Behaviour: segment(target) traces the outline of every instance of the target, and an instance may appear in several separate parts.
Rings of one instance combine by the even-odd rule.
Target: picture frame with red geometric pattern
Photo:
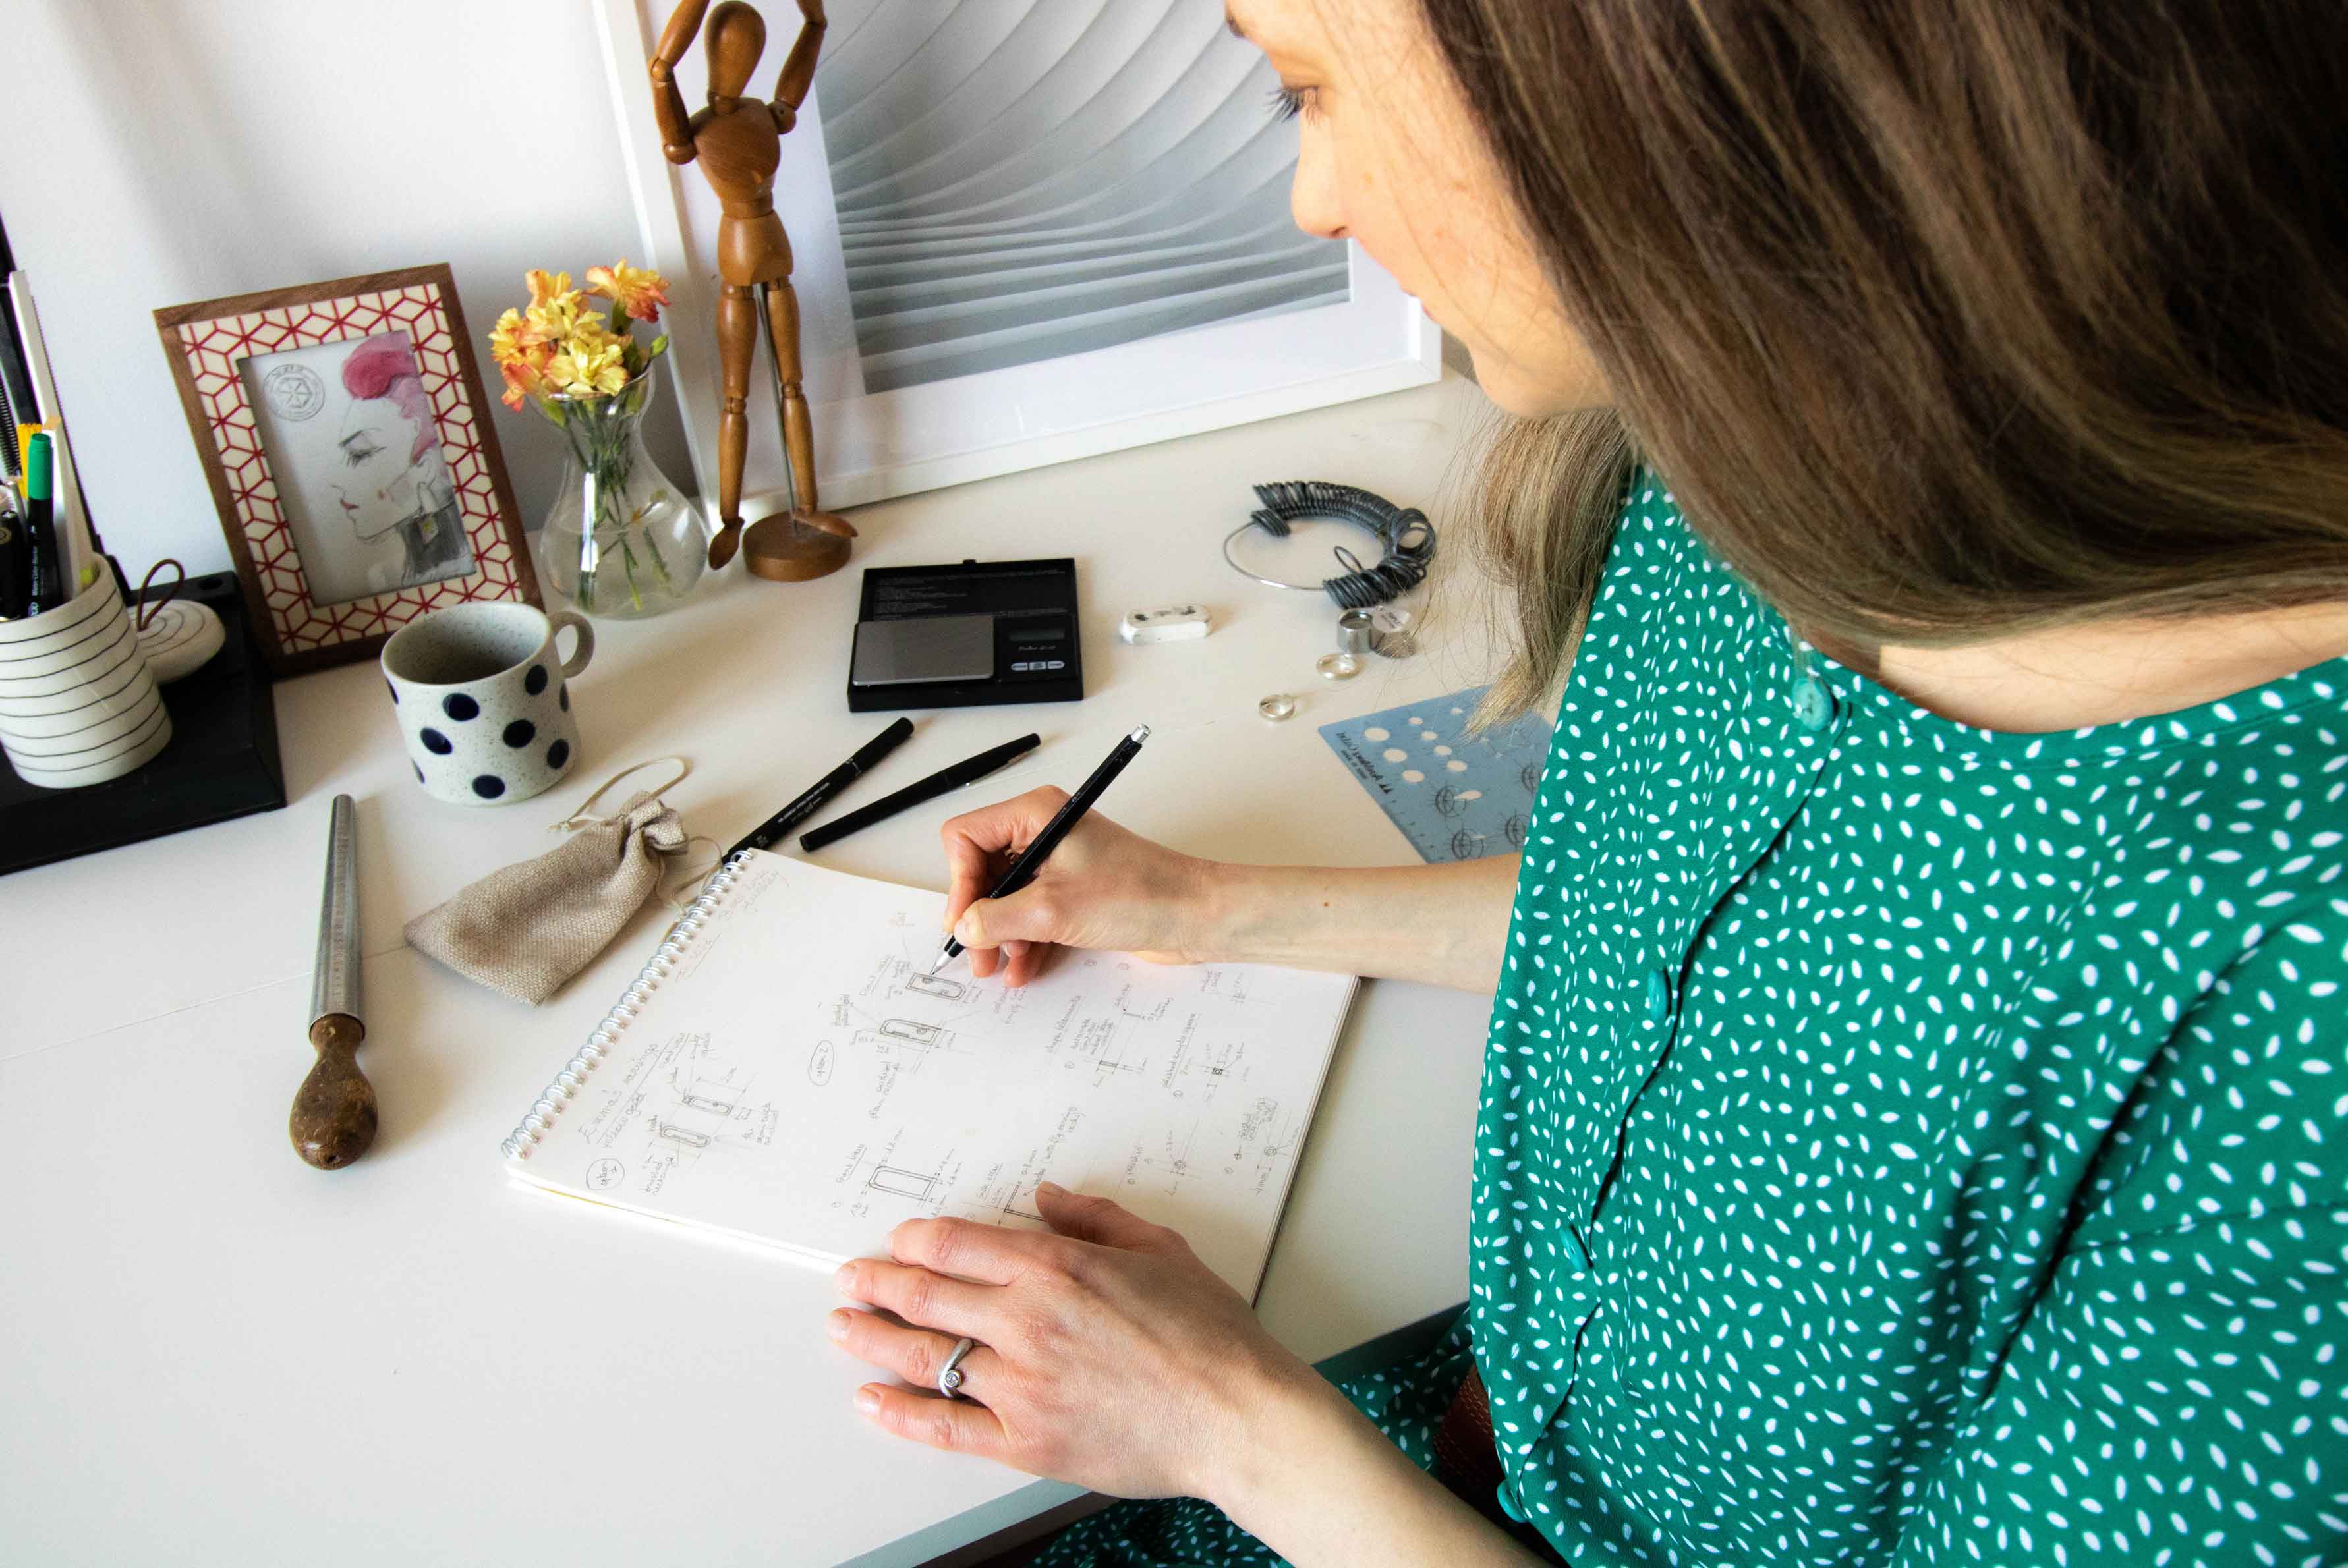
[[[450,269],[445,262],[167,307],[154,313],[256,636],[273,678],[370,657],[399,627],[438,608],[478,600],[541,603],[540,590]]]

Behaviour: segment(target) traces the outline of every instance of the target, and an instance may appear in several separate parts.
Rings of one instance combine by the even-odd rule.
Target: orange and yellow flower
[[[491,352],[504,382],[503,401],[510,407],[519,409],[526,398],[540,392],[545,371],[556,351],[542,331],[516,310],[510,309],[502,313],[490,335]]]
[[[538,351],[548,348],[548,340],[539,327],[526,320],[518,310],[509,308],[499,319],[490,335],[493,356],[500,365],[536,355]]]
[[[569,273],[533,270],[525,274],[530,298],[526,307],[504,311],[489,337],[504,384],[502,399],[510,408],[537,398],[551,417],[560,417],[549,398],[615,396],[667,348],[664,333],[644,346],[628,329],[633,320],[654,322],[668,302],[666,281],[651,270],[633,268],[623,259],[612,268],[592,268],[586,275],[591,289],[614,302],[610,316],[590,304],[585,292],[572,286]]]
[[[572,287],[569,274],[531,271],[525,275],[532,296],[523,318],[548,341],[558,344],[569,336],[582,321],[592,314],[582,291]]]
[[[613,268],[591,267],[584,275],[588,291],[612,300],[627,316],[648,323],[657,322],[661,310],[668,305],[667,281],[651,269],[633,268],[623,258]]]
[[[500,362],[499,371],[505,385],[500,399],[510,408],[519,410],[528,398],[541,395],[544,389],[544,373],[539,365],[523,360]]]
[[[543,306],[554,299],[572,292],[570,276],[567,272],[551,273],[542,270],[532,269],[525,272],[525,281],[530,293],[530,305],[534,308]]]
[[[570,395],[612,395],[624,388],[630,376],[623,362],[624,346],[622,341],[607,333],[598,339],[581,332],[551,358],[544,377],[555,392]]]

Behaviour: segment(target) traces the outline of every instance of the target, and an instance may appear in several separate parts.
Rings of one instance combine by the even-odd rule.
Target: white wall
[[[193,574],[227,568],[228,552],[150,311],[160,306],[439,261],[452,265],[526,526],[536,527],[561,472],[556,445],[533,412],[504,409],[482,338],[501,309],[520,302],[526,268],[581,271],[639,247],[590,0],[0,0],[0,93],[10,146],[0,159],[0,220],[34,288],[93,520],[135,581],[155,558],[176,555]],[[648,426],[654,456],[682,487],[693,479],[672,395],[664,397]]]

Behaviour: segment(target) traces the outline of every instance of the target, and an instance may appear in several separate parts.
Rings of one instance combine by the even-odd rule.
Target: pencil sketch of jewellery
[[[907,1126],[900,1122],[881,1139],[859,1145],[841,1164],[837,1181],[844,1191],[840,1202],[853,1214],[935,1215],[954,1190],[962,1173],[962,1160],[954,1148],[933,1152],[922,1147],[923,1139],[909,1138]]]
[[[739,1105],[728,1115],[682,1105],[644,1114],[637,1123],[643,1133],[639,1154],[629,1167],[641,1173],[631,1184],[647,1194],[658,1193],[673,1180],[683,1179],[705,1160],[731,1158],[770,1146],[775,1137],[776,1112],[772,1105]]]
[[[707,1033],[688,1031],[671,1036],[650,1053],[611,1110],[616,1120],[605,1144],[633,1129],[634,1158],[610,1163],[614,1170],[625,1169],[630,1188],[653,1194],[705,1159],[767,1147],[776,1138],[779,1114],[770,1097],[759,1094],[754,1075]]]
[[[854,1045],[880,1061],[917,1063],[934,1052],[956,1050],[958,1035],[940,1026],[895,1018],[884,1020],[877,1029],[858,1030],[853,1037]]]
[[[1035,1185],[1048,1175],[1070,1184],[1082,1184],[1091,1173],[1066,1159],[1063,1146],[1086,1122],[1086,1112],[1074,1105],[1045,1111],[1025,1135],[1004,1140],[994,1155],[972,1157],[960,1146],[938,1148],[934,1139],[911,1134],[904,1123],[850,1152],[840,1166],[841,1205],[857,1215],[954,1215],[993,1223],[1044,1224],[1034,1196]]]
[[[873,968],[852,980],[839,999],[839,1010],[868,1018],[901,1006],[928,1009],[939,1003],[972,1003],[975,1006],[989,1005],[977,999],[976,988],[966,979],[948,975],[931,977],[924,971],[936,948],[933,934],[912,932],[908,927],[897,932],[898,954],[880,958]],[[994,1005],[999,1011],[1004,1004],[999,999]]]
[[[1163,995],[1137,1006],[1133,987],[1128,986],[1120,991],[1115,1000],[1116,1009],[1122,1017],[1128,1020],[1154,1022],[1164,1018],[1169,1010],[1173,999]]]
[[[919,1078],[933,1059],[949,1054],[964,1057],[977,1054],[954,1030],[897,1016],[880,1020],[875,1027],[853,1030],[845,1049],[852,1062],[852,1082],[870,1097],[866,1118],[877,1122],[891,1116],[891,1099],[909,1081]],[[830,1081],[838,1070],[829,1059],[823,1062],[821,1080],[817,1078],[817,1062],[811,1058],[809,1078],[819,1086]]]
[[[687,1108],[705,1112],[722,1118],[731,1117],[739,1106],[739,1092],[734,1086],[723,1083],[711,1083],[695,1080],[691,1087],[678,1086],[680,1102]]]
[[[1244,1004],[1250,1001],[1249,988],[1250,971],[1243,968],[1224,968],[1209,966],[1198,969],[1199,990],[1202,996],[1214,997],[1231,1003]]]
[[[1184,1030],[1157,1081],[1172,1098],[1199,1101],[1211,1105],[1221,1094],[1237,1091],[1248,1082],[1251,1071],[1243,1042],[1227,1040],[1200,1040],[1193,1029]]]
[[[941,976],[915,975],[909,978],[905,983],[909,990],[951,1001],[960,1001],[969,993],[964,982]]]
[[[1304,1132],[1305,1117],[1283,1107],[1277,1100],[1260,1096],[1242,1117],[1225,1170],[1226,1175],[1246,1173],[1252,1192],[1261,1194],[1292,1157]]]
[[[909,1198],[925,1204],[934,1199],[941,1184],[941,1178],[934,1174],[925,1174],[893,1166],[877,1166],[867,1184],[872,1191]]]
[[[1190,1171],[1190,1155],[1199,1135],[1199,1123],[1194,1120],[1184,1128],[1169,1131],[1153,1143],[1138,1145],[1126,1168],[1124,1184],[1129,1187],[1146,1184],[1169,1196],[1177,1194]]]
[[[959,1050],[956,1034],[941,1026],[894,1018],[882,1020],[877,1028],[852,1030],[846,1050],[859,1062],[865,1078],[874,1081],[883,1101],[898,1077],[915,1071],[933,1053]],[[807,1050],[806,1072],[808,1084],[820,1089],[832,1082],[840,1067],[843,1048],[829,1039],[819,1039]]]
[[[1104,1085],[1119,1074],[1143,1075],[1149,1066],[1149,1058],[1141,1030],[1129,1027],[1129,1020],[1094,1018],[1082,1020],[1062,1036],[1066,1043],[1066,1067],[1071,1070],[1088,1068],[1095,1087]]]
[[[1260,1095],[1241,1112],[1231,1132],[1219,1137],[1207,1124],[1207,1109],[1186,1125],[1169,1131],[1156,1141],[1136,1146],[1121,1175],[1124,1186],[1150,1189],[1168,1196],[1178,1195],[1186,1180],[1218,1165],[1224,1177],[1237,1177],[1259,1194],[1287,1163],[1304,1128],[1302,1116],[1284,1112],[1280,1101]],[[1228,1124],[1225,1118],[1216,1117],[1218,1124]]]

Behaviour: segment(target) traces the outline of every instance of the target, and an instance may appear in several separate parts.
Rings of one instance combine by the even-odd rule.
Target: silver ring
[[[950,1399],[969,1397],[959,1392],[967,1377],[959,1365],[973,1348],[974,1340],[965,1337],[959,1339],[944,1361],[938,1375],[937,1386],[942,1394]]]

